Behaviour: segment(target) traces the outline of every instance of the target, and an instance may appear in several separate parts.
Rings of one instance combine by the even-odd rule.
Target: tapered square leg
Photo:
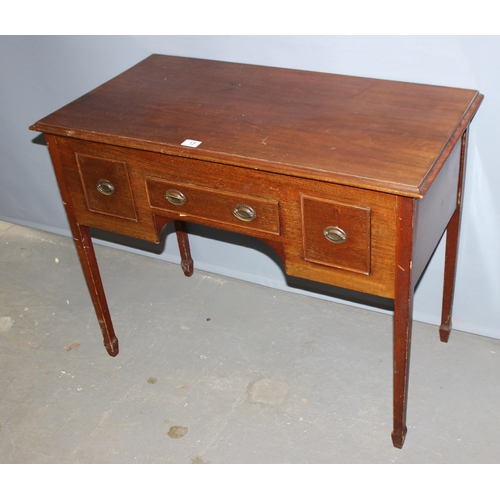
[[[447,342],[452,328],[452,314],[454,294],[458,247],[458,242],[460,219],[460,209],[457,208],[447,228],[446,241],[445,266],[444,279],[443,298],[441,324],[439,330],[441,342]]]
[[[442,312],[441,324],[439,329],[440,335],[440,339],[443,343],[448,341],[452,327],[452,315],[456,274],[459,238],[461,218],[463,190],[466,164],[467,148],[467,129],[462,136],[459,180],[457,200],[457,207],[448,225],[446,233],[446,244]]]
[[[410,357],[412,325],[412,317],[413,289],[404,297],[400,297],[395,306],[394,329],[394,361],[393,384],[393,428],[392,437],[393,445],[398,448],[402,448],[407,433],[406,420],[408,393],[408,388]]]
[[[89,228],[78,224],[74,223],[72,229],[74,239],[81,265],[89,290],[96,314],[103,336],[104,345],[109,355],[114,357],[118,354],[119,350],[118,340],[115,334],[98,266]]]
[[[181,267],[186,277],[190,277],[194,273],[194,264],[191,255],[189,241],[188,237],[187,226],[185,222],[176,220],[174,223],[175,225],[176,232],[181,259]]]
[[[395,447],[402,449],[407,432],[406,419],[411,340],[414,286],[412,275],[413,233],[413,225],[415,214],[415,200],[408,198],[401,198],[398,202],[398,217],[395,283],[394,320],[393,400],[393,423],[392,440]]]

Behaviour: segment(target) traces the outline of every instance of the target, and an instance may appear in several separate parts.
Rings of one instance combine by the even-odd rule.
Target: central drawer
[[[253,231],[276,235],[280,235],[280,223],[279,204],[277,200],[268,199],[190,184],[154,178],[146,178],[146,185],[150,208],[168,212],[174,219],[187,218],[195,222],[208,223],[212,222],[219,226],[238,226]]]

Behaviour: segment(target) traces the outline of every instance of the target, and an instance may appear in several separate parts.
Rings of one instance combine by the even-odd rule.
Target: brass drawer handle
[[[167,190],[164,196],[169,202],[175,205],[183,205],[186,201],[186,197],[180,191],[173,189],[169,189],[171,190]]]
[[[254,209],[247,205],[241,204],[237,204],[232,211],[232,213],[235,217],[241,221],[245,222],[249,222],[253,221],[256,217],[256,213]]]
[[[336,226],[327,226],[323,231],[324,237],[329,241],[335,244],[340,244],[345,243],[347,239],[347,235],[344,230]]]
[[[108,196],[113,195],[115,192],[115,188],[112,183],[108,180],[104,179],[100,179],[96,185],[96,189],[102,194]]]

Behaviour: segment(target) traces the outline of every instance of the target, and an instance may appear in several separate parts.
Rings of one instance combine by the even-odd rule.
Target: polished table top
[[[34,128],[47,133],[232,164],[274,172],[289,174],[416,197],[423,196],[436,175],[453,143],[457,141],[483,98],[477,91],[268,67],[157,55],[153,55],[142,62],[35,124]],[[180,145],[187,139],[202,141],[196,149]]]

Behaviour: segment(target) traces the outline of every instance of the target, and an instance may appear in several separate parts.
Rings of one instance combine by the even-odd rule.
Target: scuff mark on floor
[[[10,329],[13,326],[14,322],[9,316],[4,316],[6,317],[0,317],[0,333],[7,333]]]
[[[283,403],[288,393],[288,386],[285,384],[278,381],[263,378],[252,382],[248,385],[247,394],[250,402],[271,405],[278,405]]]

